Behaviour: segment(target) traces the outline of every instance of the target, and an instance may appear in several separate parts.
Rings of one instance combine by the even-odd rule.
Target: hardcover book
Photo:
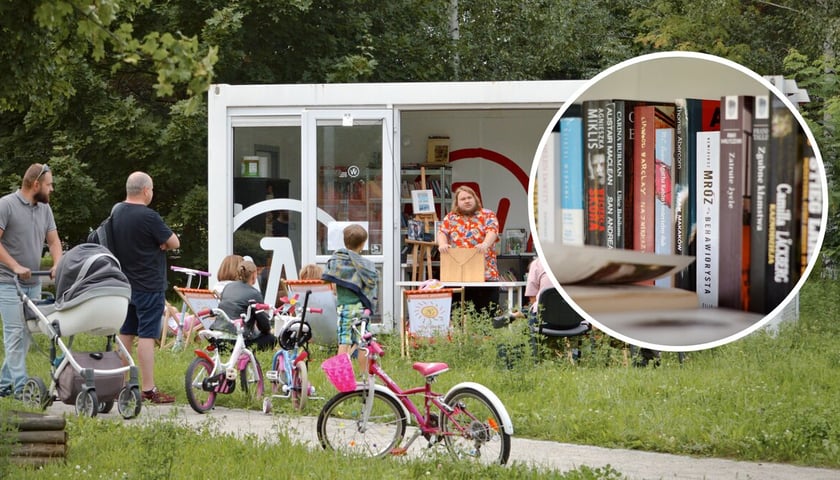
[[[559,122],[550,133],[546,143],[541,152],[535,183],[536,191],[537,214],[536,223],[540,240],[554,242],[557,232],[555,225],[556,221],[562,218],[559,187],[560,185],[558,172],[555,171],[559,166],[559,142]]]
[[[698,224],[697,237],[697,282],[697,292],[701,307],[706,308],[718,307],[719,223],[720,178],[719,165],[720,132],[697,132],[697,207]]]
[[[750,171],[751,181],[750,210],[751,214],[750,229],[750,268],[749,272],[748,309],[753,312],[760,313],[768,313],[765,292],[765,275],[768,252],[767,224],[768,206],[768,178],[769,158],[768,154],[770,131],[770,95],[761,95],[754,98],[754,105],[750,161],[752,163]]]
[[[563,244],[576,245],[583,245],[585,240],[584,227],[585,208],[584,201],[583,156],[583,127],[582,118],[578,116],[564,117],[560,121],[560,175],[561,183],[560,187],[561,203],[561,240]]]
[[[647,105],[635,107],[635,130],[633,168],[633,220],[634,226],[633,249],[645,252],[655,252],[655,144],[656,128],[675,128],[674,104],[664,105]]]
[[[605,209],[604,216],[605,227],[604,231],[605,239],[604,241],[607,248],[617,248],[617,216],[618,212],[617,208],[616,187],[616,127],[615,102],[610,101],[605,104],[605,117],[604,121],[605,135],[605,194],[604,199]]]
[[[633,242],[635,229],[633,220],[634,210],[634,174],[633,176],[635,129],[635,107],[646,104],[642,101],[632,100],[615,100],[616,132],[616,209],[621,214],[617,216],[616,228],[618,232],[616,241],[620,248],[634,249]]]
[[[800,272],[803,274],[814,254],[820,233],[823,204],[819,165],[810,142],[806,142],[803,153],[803,201],[801,235],[801,267]]]
[[[675,100],[676,105],[675,176],[674,198],[675,220],[675,253],[696,256],[697,228],[697,220],[696,167],[697,163],[696,134],[700,131],[718,131],[720,127],[720,101],[716,99],[701,99],[690,98]],[[696,263],[692,263],[684,272],[678,273],[675,279],[676,286],[690,290],[696,290]]]
[[[656,128],[655,133],[655,170],[654,174],[655,194],[655,223],[654,234],[655,244],[654,249],[656,254],[670,254],[675,253],[673,248],[674,222],[672,203],[674,148],[674,128]],[[663,287],[674,287],[674,277],[656,279],[655,285]]]
[[[748,234],[749,222],[749,175],[748,171],[750,146],[752,131],[753,98],[746,96],[726,96],[721,99],[722,112],[720,138],[720,210],[719,237],[720,247],[719,270],[719,306],[736,309],[746,309],[746,296],[743,287],[748,284],[749,262],[749,238],[744,236],[745,226]]]
[[[585,211],[585,241],[587,245],[606,246],[606,110],[607,100],[588,100],[583,102],[584,152],[584,176],[586,210]]]
[[[801,192],[801,188],[797,184],[797,175],[801,179],[801,151],[799,143],[800,138],[797,120],[781,99],[773,95],[771,99],[771,119],[769,155],[768,197],[768,254],[766,266],[766,299],[768,311],[772,310],[784,300],[791,291],[798,280],[800,272],[799,263],[799,241],[797,233],[800,223],[801,198],[797,198],[797,192]]]

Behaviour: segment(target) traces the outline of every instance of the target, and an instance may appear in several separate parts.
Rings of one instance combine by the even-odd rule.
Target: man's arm
[[[61,242],[57,230],[53,230],[47,233],[46,238],[50,253],[53,259],[53,265],[50,271],[50,277],[54,279],[56,270],[63,253]]]
[[[160,246],[161,250],[171,250],[176,249],[180,247],[180,241],[176,234],[172,232],[172,235]]]

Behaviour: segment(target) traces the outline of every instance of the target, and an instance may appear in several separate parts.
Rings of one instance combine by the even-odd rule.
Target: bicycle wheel
[[[378,391],[374,393],[371,411],[367,418],[363,418],[367,391],[361,390],[337,394],[326,403],[320,413],[317,422],[317,430],[318,438],[323,448],[355,455],[378,457],[384,456],[400,445],[406,430],[406,419],[400,404],[397,400]]]
[[[296,364],[292,374],[292,388],[291,395],[293,408],[301,410],[305,407],[309,394],[308,368],[306,362],[301,361]]]
[[[185,377],[185,388],[188,401],[193,410],[199,413],[204,413],[213,408],[216,397],[216,392],[203,390],[203,381],[210,377],[213,371],[213,366],[211,362],[203,358],[197,358],[192,361],[187,370]]]
[[[249,361],[245,368],[240,371],[240,384],[243,391],[250,399],[261,399],[264,393],[264,379],[260,364],[254,356],[253,361]]]
[[[472,460],[485,464],[505,464],[509,458],[511,441],[510,435],[503,431],[501,418],[497,409],[483,393],[470,388],[461,388],[450,393],[445,400],[447,404],[455,409],[452,419],[444,415],[441,419],[441,428],[444,433],[444,440],[447,448],[454,458],[461,460]]]

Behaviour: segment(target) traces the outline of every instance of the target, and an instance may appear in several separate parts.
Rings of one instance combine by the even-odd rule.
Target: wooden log
[[[0,419],[0,424],[10,424],[15,429],[23,431],[65,430],[66,422],[64,416],[49,415],[26,412],[11,412]]]
[[[21,443],[36,443],[59,444],[65,444],[67,441],[67,433],[62,430],[44,430],[40,431],[31,431],[9,432],[4,436],[12,442]]]
[[[23,443],[13,445],[11,451],[11,457],[62,457],[66,456],[67,444],[33,443]]]

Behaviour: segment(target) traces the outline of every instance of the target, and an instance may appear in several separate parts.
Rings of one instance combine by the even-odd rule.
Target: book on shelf
[[[803,151],[803,183],[802,194],[803,198],[802,207],[801,244],[801,265],[800,272],[803,274],[815,252],[820,232],[823,207],[823,203],[819,165],[813,149],[810,143],[806,141]]]
[[[749,282],[747,302],[747,307],[750,311],[761,313],[768,311],[766,307],[765,285],[763,279],[766,269],[766,259],[768,254],[767,217],[769,158],[768,154],[770,130],[770,95],[762,95],[754,97],[754,105],[752,131],[752,140],[750,150],[750,160],[752,164],[750,170],[750,259]]]
[[[656,254],[673,254],[674,218],[672,205],[674,150],[674,128],[656,128],[655,133],[655,157],[654,180],[655,192],[654,208],[655,220],[654,237],[655,241],[654,250]],[[674,277],[658,278],[654,284],[663,287],[674,287]]]
[[[750,176],[748,171],[750,146],[752,131],[753,97],[749,96],[726,96],[721,99],[720,145],[719,154],[720,167],[719,238],[720,252],[718,276],[719,280],[718,305],[723,307],[739,309],[746,308],[748,300],[745,291],[749,276],[749,184]]]
[[[674,245],[676,254],[697,256],[697,147],[697,131],[718,131],[720,127],[720,100],[715,99],[681,98],[675,100],[676,120],[675,132],[674,187],[673,196],[674,200],[675,230]],[[675,286],[696,291],[697,267],[696,262],[675,276]]]
[[[785,299],[799,279],[800,269],[799,264],[800,260],[798,234],[801,210],[801,156],[800,139],[798,123],[793,114],[782,101],[774,95],[771,99],[771,109],[768,188],[768,253],[765,278],[767,310],[772,310]]]
[[[605,175],[604,186],[604,239],[603,244],[608,248],[617,248],[617,195],[616,165],[617,161],[616,152],[616,134],[615,101],[608,101],[604,106],[604,150],[605,158],[604,171]]]
[[[535,179],[536,211],[536,225],[540,238],[545,241],[554,242],[557,232],[555,224],[557,219],[562,219],[562,209],[560,201],[559,182],[556,170],[559,166],[559,152],[560,144],[559,121],[549,134],[545,145],[541,152]]]
[[[582,106],[584,141],[583,149],[584,155],[585,237],[585,243],[589,245],[606,246],[606,240],[606,124],[606,110],[609,100],[585,100]]]
[[[720,167],[719,159],[720,140],[720,131],[697,132],[697,214],[698,218],[697,235],[697,291],[702,307],[709,308],[718,306],[719,237]]]
[[[572,245],[584,245],[584,210],[583,149],[583,126],[581,116],[573,114],[569,116],[564,116],[560,121],[560,138],[559,157],[560,161],[561,237],[562,243]]]
[[[646,103],[642,101],[618,99],[614,101],[616,122],[616,199],[617,219],[616,223],[617,237],[617,245],[621,248],[633,248],[633,241],[635,229],[633,220],[634,210],[634,172],[633,167],[635,132],[635,107]]]

